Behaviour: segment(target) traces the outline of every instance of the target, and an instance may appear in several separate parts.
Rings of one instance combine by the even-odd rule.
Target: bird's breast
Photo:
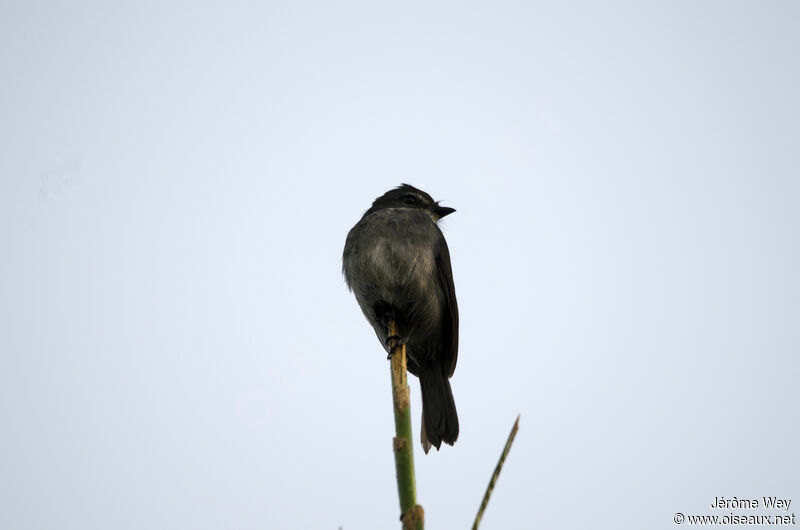
[[[399,213],[388,211],[380,211],[361,221],[356,227],[351,250],[348,254],[350,262],[345,264],[345,268],[374,288],[383,291],[381,295],[393,298],[402,292],[407,296],[424,296],[431,292],[436,274],[434,247],[437,228],[430,218],[422,212]]]

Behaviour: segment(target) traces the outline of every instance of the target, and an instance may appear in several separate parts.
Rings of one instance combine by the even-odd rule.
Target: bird
[[[379,196],[348,233],[342,257],[342,268],[346,283],[390,358],[394,348],[405,343],[407,350],[407,370],[419,379],[422,401],[421,442],[426,455],[433,445],[438,451],[442,442],[453,446],[459,435],[459,421],[449,379],[453,376],[457,364],[459,315],[448,246],[438,223],[442,218],[455,212],[454,208],[442,206],[427,193],[409,184],[403,184]],[[396,323],[396,336],[389,336],[389,320]]]

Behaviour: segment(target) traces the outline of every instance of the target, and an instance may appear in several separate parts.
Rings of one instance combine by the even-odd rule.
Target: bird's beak
[[[437,205],[434,209],[435,214],[440,218],[444,217],[456,211],[454,208],[453,208],[441,206]]]

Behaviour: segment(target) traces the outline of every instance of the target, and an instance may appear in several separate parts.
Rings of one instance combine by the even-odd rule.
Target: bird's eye
[[[411,194],[407,194],[403,199],[406,204],[413,205],[417,203],[417,197]]]

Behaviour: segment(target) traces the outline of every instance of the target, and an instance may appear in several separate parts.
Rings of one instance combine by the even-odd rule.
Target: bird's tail
[[[421,441],[426,455],[432,445],[439,450],[442,441],[452,446],[457,439],[459,432],[459,426],[457,413],[451,388],[448,379],[442,371],[439,363],[422,367],[419,376],[422,400]]]

